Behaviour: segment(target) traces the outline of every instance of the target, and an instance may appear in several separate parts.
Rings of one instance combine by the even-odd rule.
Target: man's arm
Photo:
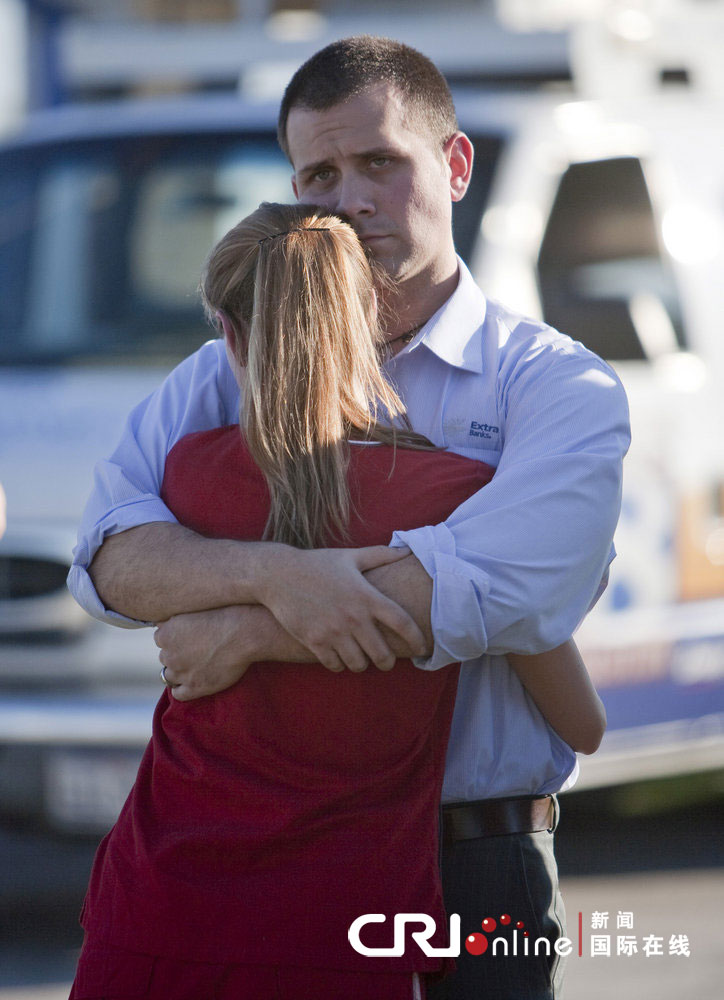
[[[158,389],[130,413],[118,446],[110,458],[96,464],[92,490],[81,521],[68,580],[69,589],[80,605],[93,617],[121,627],[138,627],[148,622],[126,617],[100,601],[88,572],[95,555],[106,539],[141,525],[160,524],[177,525],[176,519],[160,498],[166,456],[175,443],[186,434],[231,424],[238,418],[239,402],[238,388],[227,362],[223,342],[217,340],[208,342],[173,370]],[[118,551],[118,571],[123,573],[123,553]]]
[[[431,615],[436,642],[432,658],[418,665],[433,668],[449,662],[472,659],[486,652],[539,652],[559,644],[569,637],[593,600],[610,558],[610,543],[620,504],[621,465],[629,440],[628,415],[624,392],[609,367],[591,356],[551,357],[543,352],[543,359],[525,367],[519,377],[501,379],[501,412],[507,412],[503,458],[492,482],[457,510],[444,524],[399,534],[397,541],[409,546],[432,582],[431,605],[416,608],[414,616],[423,631]],[[159,430],[158,408],[144,413],[140,429],[154,443],[145,450],[163,452],[157,438],[170,438],[167,429]],[[126,506],[114,497],[115,507],[103,517],[111,532],[135,526]],[[396,601],[413,580],[389,578],[397,584],[387,589]],[[165,563],[160,560],[151,596],[164,587]],[[187,406],[193,406],[193,393],[182,386],[173,394]],[[330,619],[337,619],[335,594],[321,606]],[[374,587],[381,587],[392,566],[376,570]],[[317,622],[314,613],[295,635],[304,643],[304,628]],[[174,428],[194,429],[189,419],[175,420]],[[364,609],[358,610],[368,629],[376,625]],[[122,536],[118,539],[117,567],[124,561]],[[341,608],[343,614],[358,603],[346,598]],[[414,579],[421,584],[420,567],[415,566]],[[194,584],[195,573],[191,570],[185,583]],[[139,607],[146,598],[138,589]],[[83,538],[78,549],[90,548]],[[297,597],[291,588],[283,597]]]
[[[260,572],[259,560],[254,557],[258,546],[227,540],[205,538],[177,523],[152,522],[106,537],[87,570],[98,596],[105,606],[129,618],[151,622],[164,620],[175,614],[212,609],[234,603],[259,603],[253,591],[253,580]]]
[[[179,525],[159,497],[167,453],[183,435],[236,422],[239,406],[238,390],[220,341],[211,341],[175,369],[158,390],[131,413],[116,452],[96,468],[94,488],[83,516],[68,582],[75,599],[95,618],[124,627],[136,627],[180,613],[222,606],[248,597],[243,588],[245,563],[233,559],[242,556],[238,543],[204,539]],[[394,601],[377,592],[363,577],[360,570],[400,557],[379,549],[351,561],[346,555],[328,556],[326,588],[318,575],[310,580],[310,567],[298,578],[298,586],[277,587],[267,602],[286,626],[315,650],[318,659],[334,670],[341,657],[350,666],[363,664],[368,656],[381,667],[395,658],[382,632],[382,623],[399,635],[410,655],[426,648],[419,627]],[[427,625],[428,608],[421,611],[422,623]]]
[[[612,555],[612,539],[620,508],[623,458],[630,442],[627,400],[619,380],[606,364],[576,344],[561,353],[542,344],[533,358],[513,358],[499,378],[499,413],[505,418],[502,454],[495,476],[487,486],[460,506],[443,524],[395,533],[394,543],[407,545],[434,581],[431,614],[436,646],[432,658],[418,666],[432,668],[457,660],[471,660],[483,654],[538,653],[563,644],[572,634],[598,596]]]
[[[186,701],[216,693],[236,683],[251,663],[266,660],[306,663],[318,661],[316,655],[288,633],[266,607],[258,605],[236,605],[208,611],[177,615],[159,625],[154,634],[160,661],[166,668],[166,676],[176,699]],[[366,574],[396,594],[404,610],[411,615],[427,616],[426,653],[430,653],[432,642],[428,613],[433,583],[413,555]],[[383,669],[391,669],[396,658],[412,656],[408,643],[395,632],[382,626],[383,635],[393,653],[391,660],[375,664]],[[367,659],[353,660],[352,669],[357,672],[366,668]],[[344,669],[341,663],[334,669]]]
[[[303,550],[277,543],[208,539],[178,524],[145,524],[105,540],[88,570],[101,600],[123,614],[160,622],[173,616],[234,605],[261,604],[271,611],[284,628],[329,669],[363,669],[368,659],[383,668],[392,666],[395,656],[381,629],[396,634],[408,655],[422,655],[429,647],[413,619],[397,603],[365,579],[364,572],[405,560],[407,549],[382,546],[353,549]],[[402,573],[403,577],[427,577],[420,566]],[[404,582],[396,572],[387,583],[401,590]],[[427,605],[420,612],[428,629],[429,596]],[[420,594],[420,583],[409,592]]]

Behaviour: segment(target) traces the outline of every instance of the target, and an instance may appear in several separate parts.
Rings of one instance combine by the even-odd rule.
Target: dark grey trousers
[[[428,1000],[560,1000],[565,958],[556,955],[553,943],[566,934],[564,908],[559,890],[552,832],[496,836],[459,842],[442,851],[442,881],[447,912],[461,915],[461,955],[456,961],[458,970],[440,982],[428,984]],[[471,933],[483,934],[481,923],[486,918],[493,918],[497,924],[496,930],[486,934],[490,944],[483,954],[471,956],[465,948],[465,939]],[[522,930],[517,932],[518,956],[512,956],[513,926],[521,920],[529,934],[527,955],[523,954],[524,940]],[[498,954],[492,955],[492,941],[500,935],[509,941],[508,957],[502,955],[502,945],[497,946]],[[550,941],[550,956],[545,956],[545,945],[538,945],[538,956],[534,955],[534,942],[542,936]],[[511,925],[501,925],[500,917],[504,914],[511,916]]]

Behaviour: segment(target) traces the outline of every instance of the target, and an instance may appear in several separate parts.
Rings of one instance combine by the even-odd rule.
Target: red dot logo
[[[487,950],[488,944],[488,939],[481,934],[475,933],[467,936],[465,940],[465,948],[470,954],[478,956],[483,954]]]
[[[491,935],[500,927],[501,931],[509,927],[522,931],[525,938],[529,938],[529,932],[525,929],[525,923],[521,920],[515,921],[509,913],[504,913],[497,919],[488,916],[481,921],[482,934],[478,933],[471,933],[465,939],[465,948],[472,955],[482,955],[488,950],[490,939],[485,935]],[[494,944],[497,939],[492,938]]]

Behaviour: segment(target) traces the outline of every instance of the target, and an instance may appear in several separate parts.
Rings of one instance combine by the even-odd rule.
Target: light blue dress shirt
[[[577,770],[575,754],[545,722],[502,655],[506,650],[527,653],[550,649],[569,638],[604,587],[620,505],[622,461],[631,440],[625,391],[611,368],[579,344],[543,324],[512,313],[482,295],[462,261],[457,291],[386,367],[406,403],[412,426],[437,444],[498,468],[491,483],[464,503],[444,523],[394,534],[392,544],[407,544],[433,579],[432,622],[436,646],[430,659],[415,661],[424,670],[463,661],[448,753],[443,802],[555,791],[572,784]],[[160,388],[132,412],[117,450],[96,467],[94,487],[81,524],[68,584],[77,601],[93,616],[113,624],[134,628],[140,624],[103,608],[86,570],[104,537],[150,521],[176,521],[158,496],[167,452],[185,434],[237,421],[240,396],[220,339],[208,343],[174,370]]]

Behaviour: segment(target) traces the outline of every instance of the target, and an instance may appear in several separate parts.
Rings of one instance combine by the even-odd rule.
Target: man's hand
[[[270,574],[270,582],[260,595],[260,599],[286,631],[314,654],[314,658],[330,670],[337,671],[347,668],[356,672],[366,669],[370,661],[381,670],[392,669],[396,656],[381,629],[386,629],[398,636],[414,655],[425,655],[426,641],[418,625],[402,607],[370,584],[363,575],[365,571],[397,562],[409,556],[409,549],[375,546],[358,549],[336,549],[302,550],[289,548],[280,555],[284,560],[282,577],[275,569]]]
[[[418,625],[401,606],[406,595],[404,587],[382,593],[377,580],[368,583],[362,574],[370,570],[378,574],[402,565],[409,549],[377,546],[355,549],[301,550],[286,544],[270,542],[249,542],[206,538],[179,524],[149,523],[106,538],[88,569],[99,596],[107,608],[142,621],[167,621],[176,616],[240,605],[262,604],[272,612],[284,629],[329,670],[364,670],[370,661],[381,669],[390,669],[402,646],[403,655],[425,655],[425,641]],[[429,617],[429,601],[420,615],[425,622]]]
[[[165,675],[171,687],[171,694],[179,700],[191,700],[221,691],[237,682],[252,662],[266,661],[295,662],[320,662],[319,657],[286,631],[268,608],[261,605],[242,605],[177,615],[158,625],[154,638],[160,649],[159,660],[166,668]],[[369,572],[376,586],[391,596],[402,594],[407,611],[420,616],[430,647],[432,642],[427,611],[430,605],[431,580],[414,556],[405,556],[403,548],[397,561],[380,566]],[[396,657],[408,657],[412,651],[398,633],[380,624],[380,630]],[[355,566],[374,558],[369,548],[352,555]],[[329,670],[338,671],[345,669],[342,660],[330,657]]]
[[[248,628],[244,612],[251,610],[243,607],[228,607],[207,611],[177,615],[159,624],[154,633],[154,641],[160,650],[159,659],[166,669],[165,674],[172,696],[177,700],[186,701],[217,693],[233,685],[241,678],[255,658],[251,642],[254,635],[253,630]]]

